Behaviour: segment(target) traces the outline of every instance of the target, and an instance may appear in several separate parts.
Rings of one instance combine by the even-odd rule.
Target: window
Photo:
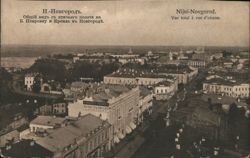
[[[89,151],[91,151],[93,147],[92,145],[93,145],[92,141],[90,141],[89,147]]]
[[[105,131],[105,139],[109,138],[108,137],[108,133],[109,132]]]
[[[104,131],[102,134],[101,141],[104,141]]]
[[[100,144],[101,142],[101,135],[98,135],[98,139],[97,143]]]
[[[95,137],[94,142],[94,149],[97,145],[97,137]]]
[[[85,147],[85,153],[88,153],[88,142]]]

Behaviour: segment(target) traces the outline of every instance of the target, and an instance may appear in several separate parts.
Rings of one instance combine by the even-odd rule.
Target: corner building
[[[105,86],[100,86],[96,89],[91,92],[83,99],[79,99],[75,102],[69,104],[68,109],[68,113],[70,117],[74,117],[83,116],[88,114],[92,114],[102,119],[102,120],[106,120],[113,126],[114,132],[114,143],[119,143],[121,139],[122,139],[128,134],[132,132],[132,130],[136,128],[136,122],[138,121],[139,105],[140,94],[139,87],[137,86],[110,85],[103,85]]]

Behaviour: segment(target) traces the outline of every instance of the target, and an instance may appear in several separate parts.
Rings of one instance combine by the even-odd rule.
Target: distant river
[[[37,58],[38,57],[2,57],[1,60],[1,66],[4,67],[13,67],[28,68],[33,64],[34,64],[34,63]]]

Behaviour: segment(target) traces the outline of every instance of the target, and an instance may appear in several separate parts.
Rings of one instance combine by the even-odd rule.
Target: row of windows
[[[157,89],[156,92],[157,94],[162,93],[167,93],[167,89],[160,89],[162,90]]]
[[[245,97],[249,96],[249,94],[248,93],[242,94],[236,94],[234,95],[230,93],[226,93],[226,95],[231,96]]]
[[[55,104],[54,107],[60,107],[61,105],[62,108],[66,106],[63,104]]]
[[[224,88],[225,91],[231,91],[233,89],[231,88]]]
[[[109,80],[105,80],[109,83],[118,83],[122,84],[120,83],[127,84],[134,84],[137,82],[133,80],[129,80],[123,79],[125,80],[119,79],[107,79]],[[147,80],[139,80],[139,84],[143,84],[148,85],[146,84],[150,85],[158,83],[158,81],[153,80],[155,81]]]
[[[250,90],[250,86],[249,88],[244,87],[246,88],[235,88],[235,91],[245,91]]]
[[[245,87],[241,88],[235,88],[235,91],[250,91],[250,86],[249,88]],[[209,85],[204,87],[207,89],[210,87],[211,88],[220,89],[220,86],[213,85],[209,86]],[[232,91],[232,88],[231,88],[226,87],[228,88],[224,87],[224,91]]]
[[[54,113],[64,113],[66,111],[64,109],[58,110],[59,109],[54,109]]]
[[[26,84],[32,84],[32,81],[26,81]]]
[[[108,139],[108,131],[106,130],[107,131],[103,132],[97,136],[92,140],[91,140],[86,144],[85,148],[85,152],[88,153],[92,151],[97,147],[104,141]]]

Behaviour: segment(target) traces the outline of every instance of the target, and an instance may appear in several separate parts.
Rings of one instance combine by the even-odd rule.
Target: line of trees
[[[74,63],[69,64],[55,59],[47,58],[45,59],[39,59],[26,71],[29,72],[37,72],[41,73],[44,78],[45,82],[47,80],[54,80],[59,82],[63,84],[64,86],[67,82],[78,81],[81,77],[86,78],[93,78],[95,82],[96,81],[100,81],[103,80],[103,76],[111,73],[114,71],[119,70],[117,69],[121,66],[118,62],[106,63],[94,62],[94,63],[86,61],[81,61]]]

